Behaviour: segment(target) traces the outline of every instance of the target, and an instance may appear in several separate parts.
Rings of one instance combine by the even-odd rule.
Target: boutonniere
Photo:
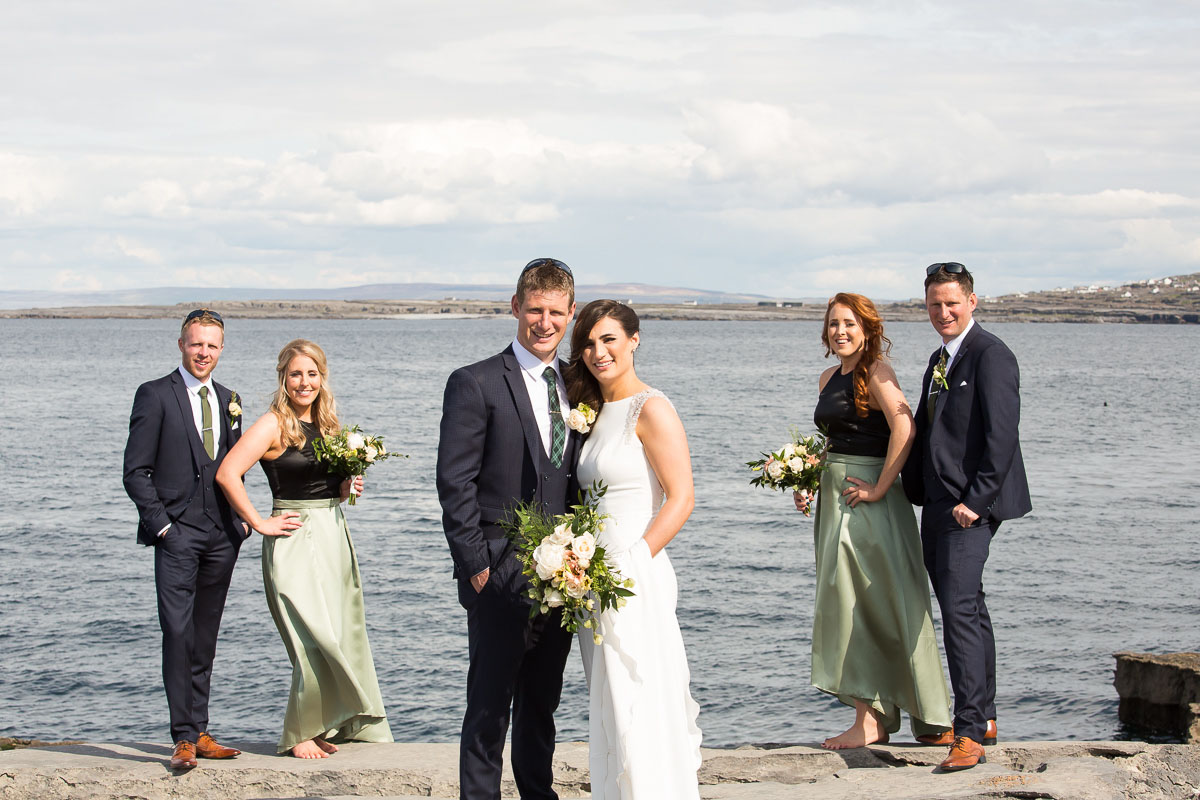
[[[944,355],[934,367],[932,379],[933,383],[948,391],[947,372],[947,364]]]
[[[239,402],[239,397],[236,391],[231,393],[231,399],[227,408],[231,425],[235,420],[242,415],[242,408]]]
[[[580,403],[568,413],[567,422],[568,427],[582,434],[586,434],[590,431],[591,425],[595,422],[597,415],[595,411],[588,405],[584,403]]]

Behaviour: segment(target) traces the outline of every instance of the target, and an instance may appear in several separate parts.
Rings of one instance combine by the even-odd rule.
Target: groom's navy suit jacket
[[[156,545],[160,541],[158,534],[163,528],[184,516],[204,518],[239,541],[246,537],[246,531],[214,482],[216,470],[224,456],[241,435],[240,421],[235,428],[227,411],[232,398],[231,390],[213,381],[220,413],[213,423],[222,426],[216,459],[208,459],[196,425],[186,387],[177,369],[166,376],[141,384],[136,393],[130,419],[130,431],[124,455],[123,483],[139,514],[138,541],[146,545]]]
[[[1015,356],[1001,340],[975,323],[963,340],[948,370],[947,385],[936,396],[933,420],[929,422],[927,406],[934,368],[940,357],[940,349],[933,352],[924,375],[920,402],[915,417],[917,436],[901,475],[908,500],[918,506],[945,496],[956,499],[984,519],[997,523],[1025,515],[1032,509],[1018,436],[1019,410],[1019,369]]]
[[[515,505],[523,501],[540,501],[551,514],[564,513],[576,488],[573,469],[579,443],[579,434],[570,430],[563,459],[567,472],[565,485],[544,470],[545,450],[521,369],[510,345],[501,353],[453,372],[447,381],[439,439],[436,481],[443,512],[443,527],[451,551],[456,577],[464,581],[496,565],[497,545],[487,542],[505,542],[501,522],[508,518]]]

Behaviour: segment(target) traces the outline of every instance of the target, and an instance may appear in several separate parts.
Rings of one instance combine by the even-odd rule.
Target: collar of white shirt
[[[197,395],[201,386],[206,386],[210,389],[210,394],[215,394],[215,390],[210,380],[202,382],[180,365],[178,370],[182,378],[189,393]]]
[[[559,358],[554,358],[550,364],[544,363],[535,355],[522,346],[515,338],[512,343],[513,350],[519,365],[524,372],[539,381],[543,380],[543,374],[546,366],[551,366],[555,371],[559,386],[562,386],[562,376],[559,366]]]
[[[944,344],[947,354],[947,368],[952,363],[965,337],[975,325],[975,321],[972,317],[964,331],[949,342]]]

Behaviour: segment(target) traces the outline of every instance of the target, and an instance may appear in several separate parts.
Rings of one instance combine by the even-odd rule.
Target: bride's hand
[[[350,497],[352,481],[356,495],[361,496],[363,492],[364,484],[363,477],[360,475],[352,478],[348,478],[343,481],[340,488],[340,498],[343,502]]]
[[[269,517],[256,529],[262,536],[290,536],[292,532],[301,527],[300,514],[294,511],[284,511],[281,515]]]
[[[842,496],[846,498],[846,502],[853,508],[860,502],[874,502],[880,499],[882,495],[879,490],[877,485],[852,477],[847,477],[845,480],[853,484],[842,492]]]

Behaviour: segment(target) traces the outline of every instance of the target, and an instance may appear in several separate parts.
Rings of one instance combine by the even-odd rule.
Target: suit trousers
[[[503,553],[482,591],[477,594],[468,581],[459,579],[460,601],[468,611],[469,665],[467,684],[467,703],[460,742],[460,797],[464,800],[499,800],[504,742],[512,715],[511,762],[521,800],[555,800],[552,765],[556,731],[553,715],[560,701],[564,668],[574,636],[561,627],[558,610],[530,618],[530,604],[525,595],[526,581],[515,558],[503,541],[488,541],[491,548],[502,548]]]
[[[985,734],[987,720],[996,718],[995,639],[982,585],[982,577],[992,538],[1001,523],[981,518],[968,528],[962,528],[954,519],[951,512],[958,500],[946,498],[928,504],[922,509],[921,532],[924,560],[941,612],[946,660],[954,696],[954,732],[980,743]]]
[[[163,679],[168,701],[172,742],[196,741],[199,734],[207,730],[210,683],[217,638],[229,586],[241,543],[206,518],[198,515],[196,520],[176,520],[155,547],[155,574],[160,624],[163,636]]]

